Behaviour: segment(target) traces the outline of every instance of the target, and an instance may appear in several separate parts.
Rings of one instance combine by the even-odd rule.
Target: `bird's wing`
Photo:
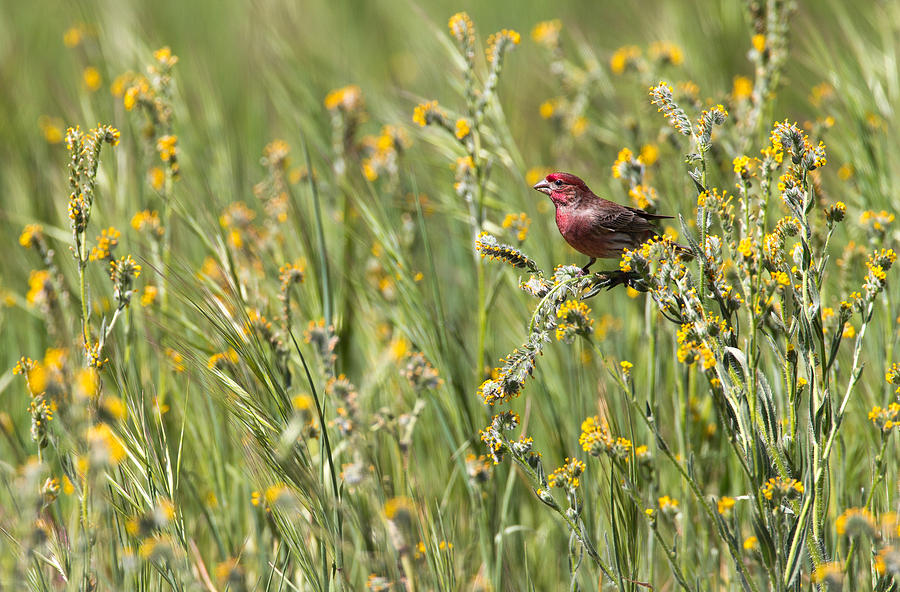
[[[674,218],[673,216],[663,215],[650,213],[638,208],[623,206],[627,209],[633,212],[637,215],[645,219],[649,220],[670,219]]]
[[[653,229],[650,220],[658,218],[665,218],[665,216],[657,216],[647,213],[642,210],[619,205],[609,201],[610,206],[606,207],[594,212],[594,220],[597,225],[610,231],[619,232],[632,232],[636,234]]]

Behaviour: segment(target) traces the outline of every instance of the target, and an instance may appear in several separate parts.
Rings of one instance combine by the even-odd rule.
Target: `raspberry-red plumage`
[[[550,174],[533,188],[549,195],[556,208],[556,222],[561,235],[576,250],[592,258],[618,258],[624,249],[633,249],[658,234],[652,221],[671,217],[648,213],[640,209],[623,206],[595,195],[580,178],[569,173],[559,172]]]

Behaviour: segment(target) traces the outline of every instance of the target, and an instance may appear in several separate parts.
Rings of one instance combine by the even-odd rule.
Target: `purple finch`
[[[619,258],[624,249],[633,249],[659,234],[652,221],[673,217],[648,213],[640,209],[620,205],[595,195],[580,178],[569,173],[558,172],[549,174],[532,188],[548,195],[556,207],[556,223],[563,238],[576,250],[591,258],[582,270],[585,274],[597,258]]]

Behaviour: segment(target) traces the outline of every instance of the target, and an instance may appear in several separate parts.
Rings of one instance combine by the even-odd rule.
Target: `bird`
[[[587,274],[590,267],[599,259],[619,258],[625,249],[635,249],[648,240],[660,235],[652,222],[663,219],[671,219],[672,216],[653,214],[640,209],[621,205],[600,197],[593,193],[581,178],[567,172],[556,172],[547,175],[544,179],[533,185],[533,189],[548,195],[556,209],[556,221],[560,234],[574,249],[590,258],[587,264],[581,268],[583,274]]]

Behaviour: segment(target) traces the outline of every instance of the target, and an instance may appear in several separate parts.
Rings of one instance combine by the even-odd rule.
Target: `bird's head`
[[[556,206],[574,205],[584,196],[590,194],[590,191],[584,182],[578,177],[569,173],[561,172],[556,172],[548,175],[542,180],[535,184],[532,188],[538,191],[547,194]]]

